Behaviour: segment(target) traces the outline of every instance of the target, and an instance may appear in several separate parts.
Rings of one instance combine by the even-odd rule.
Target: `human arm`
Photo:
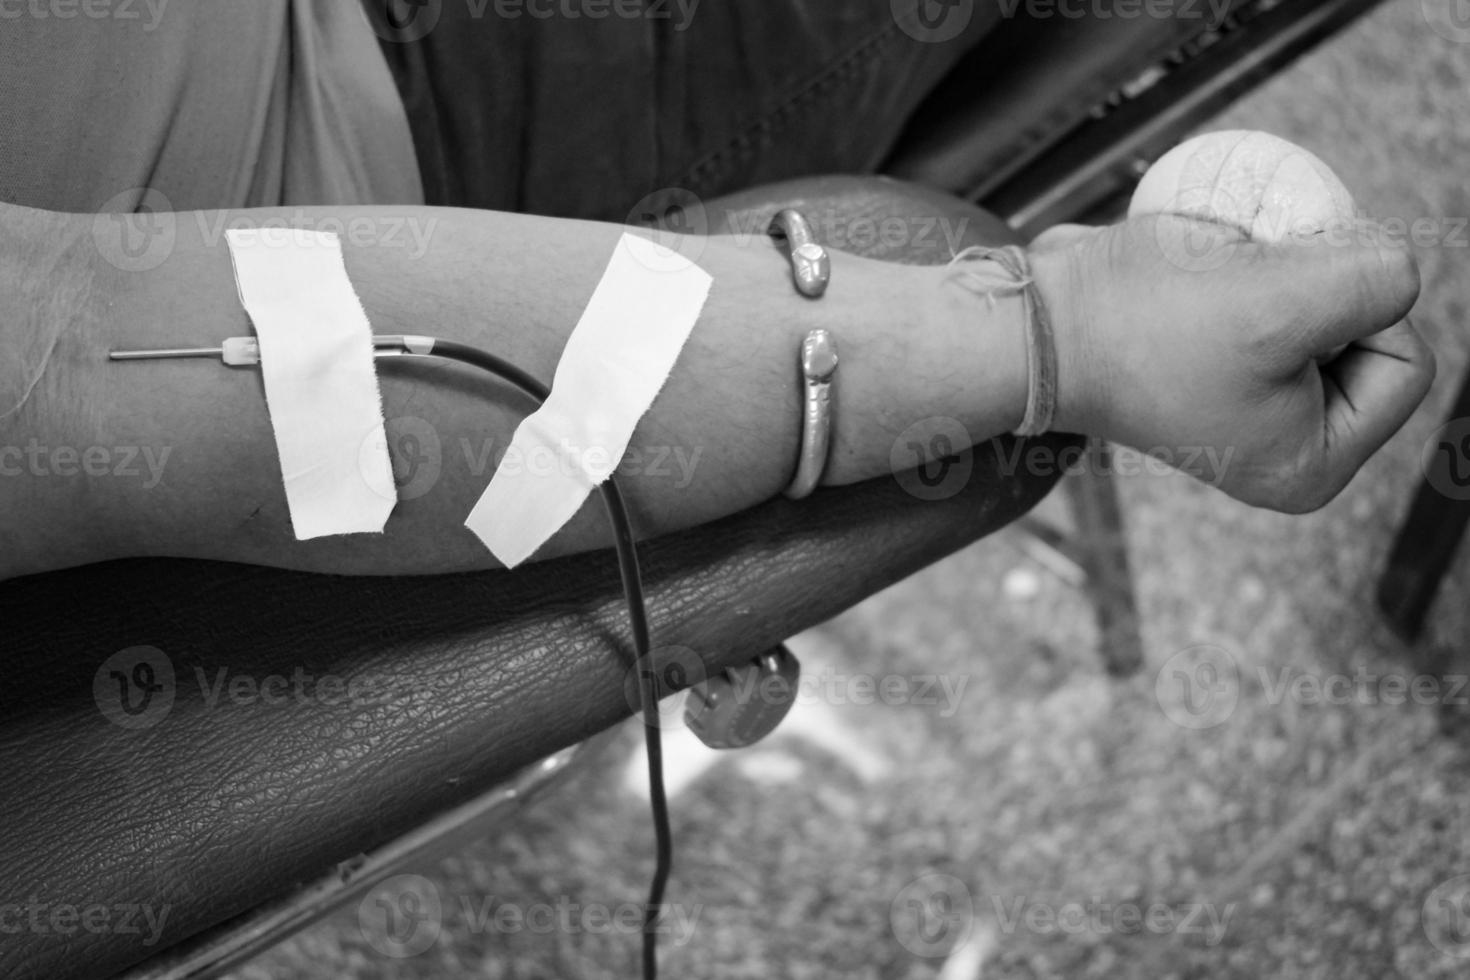
[[[219,214],[179,215],[168,259],[152,270],[131,273],[106,262],[93,218],[5,209],[4,300],[12,309],[3,343],[18,344],[59,317],[65,324],[44,375],[21,410],[0,423],[0,446],[39,442],[84,452],[132,446],[169,454],[157,480],[47,475],[0,480],[6,516],[0,577],[131,554],[202,557],[348,573],[414,573],[494,566],[493,560],[461,525],[527,405],[486,397],[483,381],[454,367],[394,366],[381,372],[386,417],[413,416],[433,425],[442,453],[442,472],[430,492],[400,504],[386,533],[297,543],[291,536],[259,375],[202,363],[108,364],[109,348],[214,344],[250,329],[236,297]],[[1329,398],[1311,352],[1375,333],[1402,318],[1418,291],[1412,258],[1362,248],[1285,252],[1242,246],[1219,268],[1187,271],[1168,264],[1168,236],[1182,230],[1136,222],[1114,228],[1049,236],[1032,247],[1034,270],[1055,323],[1061,362],[1058,427],[1100,435],[1145,448],[1203,443],[1236,448],[1230,473],[1206,475],[1236,497],[1287,510],[1323,503],[1421,399],[1433,369],[1427,352],[1396,327],[1406,360],[1381,354],[1354,360],[1351,383],[1381,392],[1352,434],[1315,445],[1303,433],[1327,434]],[[807,329],[825,325],[837,336],[843,357],[830,484],[890,473],[893,441],[912,422],[937,416],[956,419],[975,443],[1016,427],[1025,398],[1026,372],[1019,299],[1002,297],[992,306],[943,268],[900,266],[834,253],[833,288],[816,304],[794,294],[782,256],[762,237],[710,239],[699,258],[716,286],[673,375],[635,435],[631,448],[666,460],[623,477],[644,535],[703,523],[770,498],[789,480],[797,449],[794,351]],[[418,222],[423,252],[366,239],[345,245],[348,268],[377,333],[429,333],[482,346],[547,379],[622,227],[494,213],[419,209],[291,212],[310,221]],[[600,514],[589,505],[538,557],[606,544]]]

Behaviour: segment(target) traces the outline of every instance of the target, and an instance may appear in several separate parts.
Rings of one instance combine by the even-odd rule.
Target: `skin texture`
[[[1060,313],[1072,370],[1063,369],[1062,384],[1072,384],[1076,397],[1063,401],[1057,429],[1081,431],[1150,452],[1162,450],[1179,460],[1179,447],[1213,448],[1215,459],[1230,458],[1223,471],[1191,473],[1249,504],[1297,514],[1322,507],[1346,486],[1363,462],[1400,428],[1427,394],[1435,372],[1434,356],[1405,318],[1419,294],[1418,266],[1406,248],[1373,245],[1375,226],[1365,226],[1351,243],[1307,245],[1257,243],[1229,227],[1163,214],[1100,229],[1058,225],[1032,244],[1047,272],[1051,305]],[[1330,361],[1324,356],[1344,345],[1347,351]]]
[[[95,453],[133,446],[167,462],[157,479],[47,474],[0,477],[0,578],[135,554],[202,557],[351,574],[428,573],[495,566],[462,524],[527,406],[511,395],[489,398],[479,377],[453,366],[395,362],[380,370],[386,419],[422,419],[443,446],[442,471],[427,493],[399,504],[386,534],[297,542],[292,538],[259,376],[206,361],[108,364],[110,348],[206,345],[250,331],[236,297],[220,220],[261,220],[269,214],[175,216],[171,251],[155,268],[133,272],[110,260],[93,218],[3,209],[1,321],[12,325],[8,341],[58,317],[65,324],[48,370],[22,411],[0,423],[0,453],[32,443]],[[1150,451],[1212,446],[1231,461],[1222,473],[1195,473],[1248,503],[1296,512],[1323,505],[1406,418],[1428,389],[1434,360],[1402,319],[1418,294],[1417,272],[1409,252],[1359,245],[1315,249],[1254,245],[1228,229],[1182,218],[1146,218],[1107,228],[1059,227],[1033,243],[1033,270],[1058,336],[1060,396],[1056,428],[1100,436]],[[1015,428],[1025,402],[1026,368],[1020,299],[984,301],[951,269],[894,265],[835,253],[831,294],[818,304],[796,297],[783,256],[763,237],[708,239],[697,259],[717,283],[670,380],[635,433],[632,449],[694,464],[637,467],[623,478],[639,526],[652,535],[713,520],[771,498],[789,481],[799,439],[792,354],[808,329],[826,326],[838,336],[844,363],[828,484],[889,474],[894,443],[911,424],[938,416],[958,420],[975,443]],[[547,379],[623,227],[489,212],[360,209],[305,212],[309,219],[410,219],[431,230],[423,251],[347,242],[346,265],[377,333],[430,333],[491,349]],[[593,500],[537,557],[606,546],[607,532]],[[1350,353],[1320,370],[1313,355],[1351,341]]]

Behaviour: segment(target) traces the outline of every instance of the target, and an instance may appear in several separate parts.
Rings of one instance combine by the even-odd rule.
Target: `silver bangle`
[[[783,494],[794,501],[808,496],[817,488],[826,466],[830,446],[832,417],[832,389],[838,362],[835,342],[826,329],[815,329],[807,335],[801,347],[801,365],[803,388],[803,413],[800,451],[795,476]]]
[[[826,250],[816,242],[809,224],[801,213],[793,209],[784,209],[776,214],[768,230],[772,236],[785,239],[795,285],[800,294],[809,298],[820,298],[826,290],[830,279],[830,258]]]
[[[827,462],[831,438],[832,414],[832,390],[838,359],[835,341],[826,330],[816,329],[807,334],[801,345],[799,359],[803,397],[801,443],[796,472],[783,494],[794,501],[809,496],[819,484]],[[816,300],[824,294],[830,281],[830,258],[826,250],[816,242],[809,223],[799,211],[787,208],[777,212],[767,233],[784,241],[796,289],[803,296]]]

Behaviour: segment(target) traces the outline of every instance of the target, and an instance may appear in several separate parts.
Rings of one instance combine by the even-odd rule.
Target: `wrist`
[[[1106,437],[1107,380],[1103,362],[1096,349],[1088,293],[1077,247],[1064,247],[1027,253],[1040,300],[1046,307],[1053,331],[1057,360],[1057,403],[1052,430]]]
[[[936,306],[935,317],[945,341],[937,348],[946,368],[965,378],[966,404],[961,419],[977,438],[1013,432],[1024,418],[1028,388],[1028,368],[1023,300],[1019,294],[999,294],[991,301],[960,278],[960,270],[943,266],[919,267],[930,282],[917,294],[928,298]]]

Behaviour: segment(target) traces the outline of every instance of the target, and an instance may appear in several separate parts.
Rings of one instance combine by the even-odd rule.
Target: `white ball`
[[[1132,195],[1128,217],[1150,214],[1177,214],[1235,226],[1254,241],[1276,243],[1295,237],[1319,234],[1335,224],[1341,229],[1357,215],[1352,195],[1330,168],[1312,153],[1281,138],[1259,131],[1232,130],[1203,134],[1174,147],[1149,168]]]
[[[1202,134],[1174,147],[1148,169],[1131,198],[1128,218],[1151,214],[1175,214],[1234,226],[1254,242],[1279,243],[1292,239],[1300,241],[1334,228],[1341,235],[1358,214],[1351,193],[1327,165],[1309,151],[1277,136],[1258,131],[1232,130]],[[1316,358],[1322,365],[1340,355],[1344,346]]]

